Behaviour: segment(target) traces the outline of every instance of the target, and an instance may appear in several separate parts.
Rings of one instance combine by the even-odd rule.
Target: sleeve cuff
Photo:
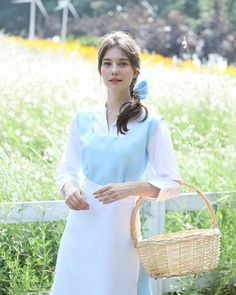
[[[59,184],[59,191],[62,192],[62,189],[64,185],[67,181],[70,181],[75,183],[78,184],[78,187],[80,183],[79,179],[75,179],[75,178],[71,176],[67,176],[66,178],[62,178],[64,179],[60,181]]]
[[[147,180],[147,182],[151,184],[160,189],[159,194],[153,198],[151,199],[154,201],[162,201],[177,197],[180,193],[180,185],[177,181],[173,180],[158,178],[152,178],[151,180]]]

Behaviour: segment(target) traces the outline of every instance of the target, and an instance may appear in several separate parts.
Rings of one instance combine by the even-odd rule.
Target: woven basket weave
[[[209,271],[217,267],[220,251],[220,232],[217,226],[213,209],[210,203],[204,194],[190,184],[180,181],[179,182],[181,186],[185,186],[194,191],[202,198],[207,206],[211,221],[211,228],[207,229],[194,229],[186,230],[174,233],[163,234],[145,239],[140,239],[138,240],[136,228],[137,213],[139,208],[144,200],[142,197],[138,199],[132,213],[131,220],[131,235],[138,252],[141,262],[148,276],[155,278],[164,278],[189,275],[190,274],[195,274]]]

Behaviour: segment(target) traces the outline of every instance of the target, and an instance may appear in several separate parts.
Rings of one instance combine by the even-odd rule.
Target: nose
[[[117,75],[119,72],[118,66],[115,64],[112,65],[111,73],[112,71],[112,75]]]

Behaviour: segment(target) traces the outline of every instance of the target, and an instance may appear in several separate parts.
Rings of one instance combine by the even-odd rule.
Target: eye
[[[102,63],[104,64],[102,65],[106,65],[107,66],[111,64],[110,62],[106,61]]]
[[[120,64],[121,66],[125,66],[129,64],[126,62],[121,62]]]

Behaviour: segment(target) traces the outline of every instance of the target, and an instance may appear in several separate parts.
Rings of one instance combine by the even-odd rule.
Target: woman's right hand
[[[82,190],[72,182],[68,181],[69,182],[66,182],[62,189],[63,195],[66,203],[68,207],[74,210],[87,210],[89,209],[89,205],[87,202],[86,197]]]

